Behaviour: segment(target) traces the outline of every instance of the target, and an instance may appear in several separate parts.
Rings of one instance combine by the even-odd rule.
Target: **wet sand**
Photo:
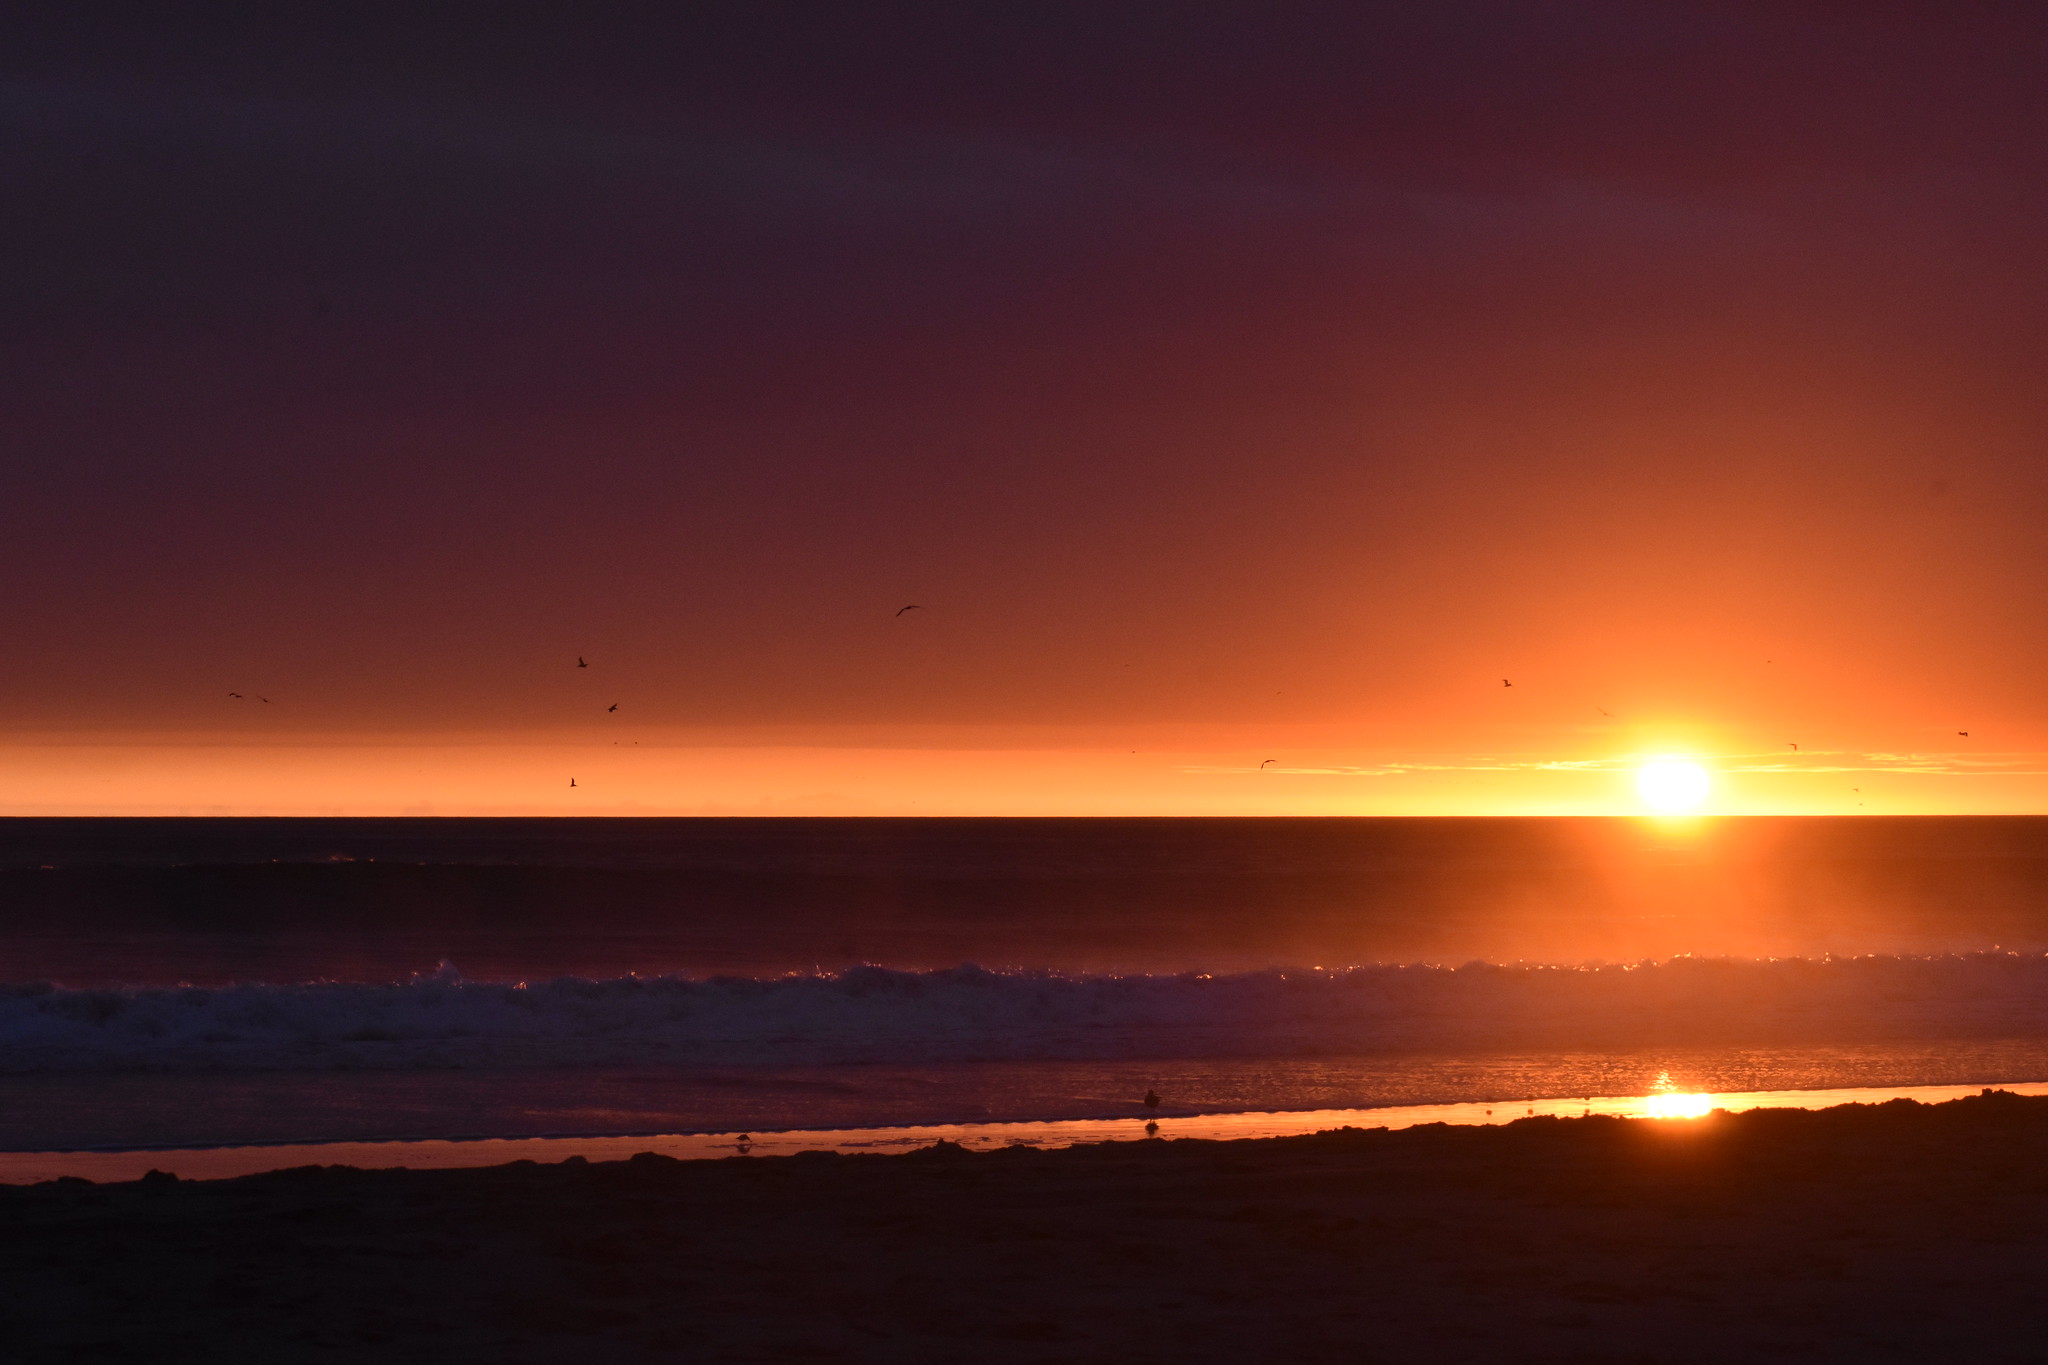
[[[1337,1109],[1186,1114],[1163,1102],[1155,1111],[1130,1103],[1127,1113],[1109,1118],[772,1130],[738,1127],[719,1132],[621,1133],[529,1138],[260,1144],[206,1147],[14,1152],[0,1151],[0,1185],[25,1185],[74,1176],[105,1183],[134,1181],[154,1169],[189,1180],[219,1180],[309,1166],[430,1169],[497,1166],[521,1160],[553,1165],[575,1156],[593,1162],[617,1162],[645,1153],[681,1160],[715,1160],[741,1154],[763,1157],[825,1151],[849,1155],[910,1151],[944,1142],[976,1150],[1019,1144],[1047,1148],[1147,1139],[1216,1141],[1303,1136],[1343,1128],[1405,1128],[1429,1125],[1501,1125],[1525,1116],[1651,1118],[1688,1118],[1719,1109],[1737,1113],[1756,1108],[1824,1108],[1848,1104],[1874,1105],[1901,1098],[1931,1105],[1978,1093],[1979,1085],[1716,1093],[1665,1092],[1633,1095]],[[2011,1082],[1996,1088],[2022,1095],[2048,1096],[2048,1082]]]
[[[1544,1118],[1498,1127],[1426,1127],[1233,1142],[1121,1142],[1056,1150],[935,1148],[898,1156],[811,1155],[507,1166],[437,1171],[312,1168],[217,1182],[68,1183],[0,1189],[0,1337],[19,1361],[317,1360],[1406,1361],[2042,1360],[2048,1348],[2048,1099],[1989,1095],[1947,1103],[1759,1111],[1692,1121]]]
[[[93,1148],[195,1147],[340,1141],[528,1137],[595,1133],[654,1134],[1148,1116],[1136,1100],[1150,1089],[1165,1096],[1164,1112],[1174,1115],[1426,1105],[1484,1098],[1497,1102],[1643,1093],[1663,1074],[1689,1093],[1984,1084],[2048,1079],[2048,1036],[1962,1041],[1897,1040],[1861,1045],[1643,1050],[1607,1053],[1438,1053],[1111,1060],[1005,1060],[907,1065],[520,1068],[471,1070],[99,1071],[0,1075],[0,1153]]]

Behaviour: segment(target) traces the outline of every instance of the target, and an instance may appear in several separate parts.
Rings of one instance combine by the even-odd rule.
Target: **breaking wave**
[[[1768,960],[1682,958],[1626,965],[1381,966],[1214,975],[1076,975],[963,967],[918,973],[867,966],[832,975],[767,978],[564,978],[535,984],[466,981],[450,967],[403,982],[85,990],[40,984],[0,986],[0,1071],[400,1068],[671,1064],[708,1065],[1320,1055],[1445,1049],[1610,1048],[1696,1044],[1782,1044],[2048,1035],[2048,955],[1984,954]]]

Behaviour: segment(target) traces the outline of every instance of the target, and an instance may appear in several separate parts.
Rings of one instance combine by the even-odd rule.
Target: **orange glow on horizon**
[[[1265,726],[1262,741],[1241,727],[1009,730],[863,731],[651,731],[627,745],[575,732],[535,736],[92,735],[0,741],[1,815],[1146,815],[1398,816],[1519,815],[1642,816],[1645,751],[1602,752],[1584,737],[1555,736],[1556,749],[1495,752],[1420,751],[1370,736]],[[1662,775],[1686,798],[1711,771],[1711,815],[2030,813],[2048,811],[2048,756],[2023,752],[1972,755],[1803,750],[1798,759],[1700,746]],[[1682,805],[1647,802],[1658,816],[1692,814]]]

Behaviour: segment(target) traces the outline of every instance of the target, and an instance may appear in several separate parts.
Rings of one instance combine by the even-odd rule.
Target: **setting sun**
[[[1637,791],[1646,804],[1660,813],[1683,813],[1697,808],[1709,792],[1711,780],[1706,770],[1698,764],[1680,759],[1659,759],[1648,763],[1638,771]]]

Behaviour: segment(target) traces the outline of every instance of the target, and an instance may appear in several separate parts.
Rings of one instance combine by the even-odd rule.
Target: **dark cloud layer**
[[[220,692],[253,677],[294,696],[304,725],[515,728],[559,723],[549,670],[566,653],[615,659],[649,717],[675,723],[1337,719],[1441,709],[1459,679],[1535,667],[1649,706],[1733,716],[1798,712],[1878,674],[1851,707],[1881,728],[1939,694],[2025,721],[2042,657],[2042,269],[2048,22],[2031,5],[1460,4],[746,5],[676,7],[75,7],[16,13],[0,33],[0,277],[8,454],[0,475],[4,707],[18,729],[218,726]],[[1730,660],[1801,658],[1789,689],[1763,697]]]

